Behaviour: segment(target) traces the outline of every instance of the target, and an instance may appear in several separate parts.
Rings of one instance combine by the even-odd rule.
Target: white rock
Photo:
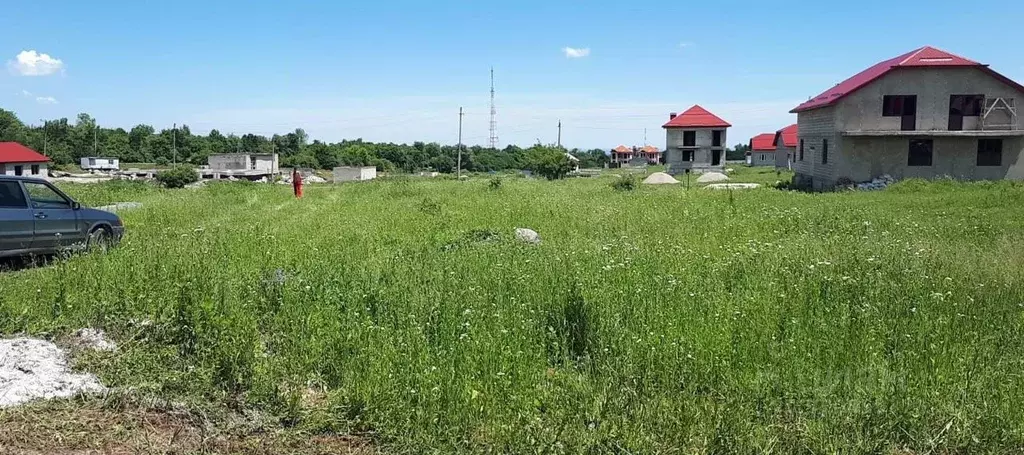
[[[698,183],[709,183],[725,181],[729,180],[728,176],[722,173],[716,172],[704,172],[697,180]]]
[[[308,175],[310,176],[304,178],[304,182],[309,183],[326,183],[327,180],[316,175]]]
[[[94,375],[73,373],[69,369],[64,351],[52,343],[41,340],[25,338],[0,340],[0,408],[10,407],[38,399],[67,398],[83,393],[104,393],[106,390]]]
[[[84,349],[88,349],[100,351],[113,351],[117,350],[117,345],[113,342],[107,339],[104,331],[91,328],[83,328],[76,331],[72,336],[72,342],[77,346]]]
[[[96,209],[110,212],[114,212],[139,208],[142,206],[142,203],[136,202],[119,202],[113,204],[97,207]]]
[[[526,228],[515,228],[515,235],[518,240],[527,243],[533,244],[537,244],[541,242],[541,239],[538,233],[530,229]]]

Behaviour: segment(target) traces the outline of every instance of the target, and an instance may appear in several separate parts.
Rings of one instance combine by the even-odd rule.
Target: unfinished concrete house
[[[203,178],[212,178],[216,179],[232,177],[241,178],[255,178],[268,177],[280,173],[278,154],[263,154],[233,153],[231,154],[213,154],[208,157],[208,168],[199,171]]]
[[[778,169],[784,169],[791,170],[793,161],[795,154],[798,141],[798,124],[793,124],[782,129],[776,132],[773,141],[776,150],[775,155],[775,167]]]
[[[668,122],[662,126],[666,131],[667,141],[665,151],[665,158],[669,173],[673,175],[691,171],[699,173],[713,170],[720,172],[724,170],[726,143],[726,130],[732,125],[698,105],[695,105],[681,114],[671,113]]]
[[[377,172],[376,167],[372,166],[355,167],[349,166],[339,166],[332,169],[333,181],[336,183],[351,181],[361,181],[375,179],[377,176]]]
[[[764,133],[756,136],[750,140],[749,144],[750,150],[747,154],[747,164],[750,166],[775,166],[776,159],[775,157],[776,147],[773,145],[775,134],[771,133]]]
[[[798,142],[794,163],[794,184],[815,189],[826,189],[846,181],[860,182],[887,175],[896,179],[949,177],[965,180],[1024,179],[1024,134],[1018,116],[1019,100],[1024,99],[1024,86],[977,62],[931,47],[924,47],[872,66],[790,111],[798,115]]]

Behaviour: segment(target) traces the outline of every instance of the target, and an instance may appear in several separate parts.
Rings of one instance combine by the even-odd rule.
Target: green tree
[[[529,169],[538,174],[550,180],[561,179],[568,175],[574,167],[572,162],[568,157],[563,149],[559,147],[555,147],[536,145],[527,150],[528,162]]]

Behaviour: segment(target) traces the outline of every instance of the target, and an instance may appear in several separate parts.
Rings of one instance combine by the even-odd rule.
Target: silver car
[[[117,243],[124,233],[124,227],[119,217],[113,213],[84,207],[45,180],[23,177],[0,176],[0,257],[11,257],[33,255],[43,255],[94,247],[106,248]]]

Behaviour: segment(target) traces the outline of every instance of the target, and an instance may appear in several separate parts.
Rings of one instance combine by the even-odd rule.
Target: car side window
[[[27,208],[27,202],[24,193],[21,188],[20,184],[16,181],[5,181],[0,183],[0,208]]]
[[[47,185],[42,183],[32,182],[23,182],[31,200],[34,208],[67,209],[71,209],[71,202],[62,195]]]

